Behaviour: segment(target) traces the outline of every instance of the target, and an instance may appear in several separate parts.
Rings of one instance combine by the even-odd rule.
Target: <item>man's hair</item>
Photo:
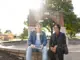
[[[36,23],[36,25],[34,26],[40,25],[42,28],[42,24],[40,23]]]
[[[59,24],[54,24],[54,26],[52,27],[57,26],[60,31],[61,27]]]

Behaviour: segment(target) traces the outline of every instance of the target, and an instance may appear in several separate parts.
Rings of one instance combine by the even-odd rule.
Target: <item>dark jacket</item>
[[[49,48],[48,54],[49,52],[49,57],[54,60],[56,60],[56,55],[58,55],[59,60],[63,60],[63,56],[64,52],[63,49],[63,45],[67,44],[66,43],[66,37],[64,33],[60,32],[59,36],[57,38],[55,33],[53,34],[52,35],[49,43],[49,47],[55,47],[53,46],[57,45],[56,53],[53,53]]]
[[[32,32],[31,33],[29,37],[28,44],[29,47],[32,43],[34,45],[36,41],[36,32],[34,31]],[[42,45],[43,43],[43,46],[46,46],[47,42],[46,34],[42,31],[40,35],[40,40]]]

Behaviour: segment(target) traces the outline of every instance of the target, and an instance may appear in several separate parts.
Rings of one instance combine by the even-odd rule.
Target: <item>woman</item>
[[[49,49],[48,53],[49,57],[50,60],[64,60],[64,54],[68,54],[68,51],[66,43],[66,38],[64,33],[60,32],[60,25],[56,24],[55,24],[53,28],[54,28],[55,33],[52,34],[49,44]],[[66,50],[65,51],[65,49],[66,49]]]

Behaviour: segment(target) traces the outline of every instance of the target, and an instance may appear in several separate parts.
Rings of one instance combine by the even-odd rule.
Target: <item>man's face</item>
[[[54,28],[53,28],[56,33],[60,32],[59,31],[59,29],[55,24]]]
[[[40,32],[41,30],[41,26],[40,25],[36,25],[35,29],[36,27],[36,32]]]

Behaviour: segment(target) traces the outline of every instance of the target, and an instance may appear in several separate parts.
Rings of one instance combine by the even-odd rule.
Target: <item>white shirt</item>
[[[36,38],[36,40],[40,40],[40,33],[35,34],[37,35]]]
[[[40,48],[41,43],[40,38],[40,33],[36,33],[36,43],[35,44],[37,48]]]

